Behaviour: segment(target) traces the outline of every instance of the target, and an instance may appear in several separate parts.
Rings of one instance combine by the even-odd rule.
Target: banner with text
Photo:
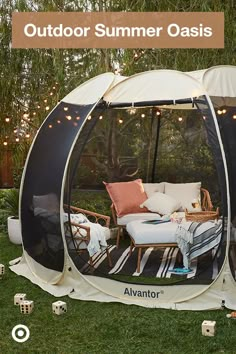
[[[12,15],[12,44],[13,48],[139,48],[224,48],[224,12],[103,12],[69,12],[65,13],[59,12],[14,12]]]

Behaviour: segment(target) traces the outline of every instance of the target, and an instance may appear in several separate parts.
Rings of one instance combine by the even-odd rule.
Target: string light
[[[80,120],[80,117],[78,116],[77,115],[76,120]]]
[[[88,118],[88,120],[91,120],[92,116],[91,118],[91,114]]]
[[[99,120],[102,120],[103,118],[103,116],[101,114],[99,117]]]
[[[183,118],[182,117],[178,117],[178,121],[181,122],[183,121]]]
[[[50,123],[48,127],[51,129],[52,127],[52,125]]]
[[[233,119],[236,119],[236,114],[234,114],[233,117]]]
[[[13,129],[13,133],[11,133],[15,135],[12,138],[12,142],[15,143],[19,143],[22,137],[23,138],[29,139],[31,136],[30,132],[26,134],[25,130],[30,126],[37,130],[38,130],[38,126],[37,126],[30,122],[33,121],[33,117],[37,116],[37,112],[36,109],[40,110],[44,105],[37,103],[34,109],[35,109],[32,113],[26,112],[28,111],[22,112],[22,117],[18,126]],[[48,93],[48,96],[52,97],[55,93],[54,89],[55,90],[57,90],[56,84],[57,86],[58,84],[59,83],[55,83]],[[2,142],[3,146],[7,146],[11,143],[8,136],[6,136]],[[7,115],[4,119],[6,123],[10,123],[13,119]],[[45,97],[42,101],[42,102],[46,103],[50,103],[49,102],[48,98]],[[50,105],[46,105],[45,110],[48,111],[50,110]],[[54,126],[51,124],[47,127],[51,128]],[[59,125],[61,122],[59,119],[57,122]],[[75,119],[80,120],[80,116]],[[65,110],[68,110],[68,107],[65,107]],[[30,119],[30,114],[32,114],[32,116]],[[71,119],[73,118],[69,118],[69,120]]]
[[[64,111],[68,111],[68,107],[64,107]]]
[[[73,118],[69,115],[67,115],[66,118],[67,120],[71,120]]]
[[[219,115],[223,114],[222,113],[222,112],[219,108],[217,111],[218,116]]]
[[[161,115],[161,111],[159,109],[156,111],[156,115],[159,116]]]
[[[134,108],[129,108],[127,111],[130,115],[134,115],[136,113],[136,109]]]
[[[223,109],[222,112],[224,114],[227,112],[226,109]]]
[[[145,114],[141,114],[141,117],[144,118],[145,116]]]
[[[123,123],[123,119],[121,117],[119,120],[120,125],[121,124]]]

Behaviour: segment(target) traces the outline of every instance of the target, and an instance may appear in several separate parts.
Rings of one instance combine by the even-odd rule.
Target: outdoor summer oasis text
[[[31,22],[24,27],[24,32],[25,36],[30,37],[36,37],[34,36],[43,37],[77,37],[77,38],[90,36],[92,31],[96,37],[106,37],[110,38],[121,37],[160,37],[163,32],[166,31],[169,37],[212,37],[212,27],[206,27],[201,23],[197,26],[190,27],[184,26],[182,27],[175,23],[171,23],[167,28],[161,27],[163,26],[157,27],[109,27],[102,23],[98,23],[92,28],[88,26],[82,27],[78,26],[76,27],[64,26],[62,23],[57,26],[52,26],[50,23],[46,26],[37,26]]]

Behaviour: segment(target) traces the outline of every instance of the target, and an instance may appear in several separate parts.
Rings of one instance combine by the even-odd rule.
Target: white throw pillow
[[[162,193],[156,192],[149,198],[143,203],[140,206],[141,208],[144,207],[153,212],[156,212],[162,215],[166,214],[170,214],[179,209],[181,205],[181,203],[172,197]]]
[[[184,208],[191,209],[192,203],[195,199],[199,201],[200,208],[199,212],[201,209],[201,202],[200,198],[201,198],[200,190],[201,186],[201,182],[191,183],[169,183],[165,182],[165,194],[174,198],[180,201],[181,205],[180,209],[178,210],[182,211],[186,209]]]
[[[144,190],[147,195],[148,199],[150,197],[156,192],[164,193],[164,186],[165,186],[164,182],[160,182],[162,183],[143,183]]]

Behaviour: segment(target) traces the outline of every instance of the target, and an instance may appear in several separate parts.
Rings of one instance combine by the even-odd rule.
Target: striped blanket
[[[222,231],[222,220],[217,221],[219,222],[209,221],[203,223],[197,222],[186,222],[179,225],[177,229],[175,234],[177,242],[183,256],[183,261],[184,267],[189,268],[191,260],[199,256],[213,248],[217,247],[220,243]]]

